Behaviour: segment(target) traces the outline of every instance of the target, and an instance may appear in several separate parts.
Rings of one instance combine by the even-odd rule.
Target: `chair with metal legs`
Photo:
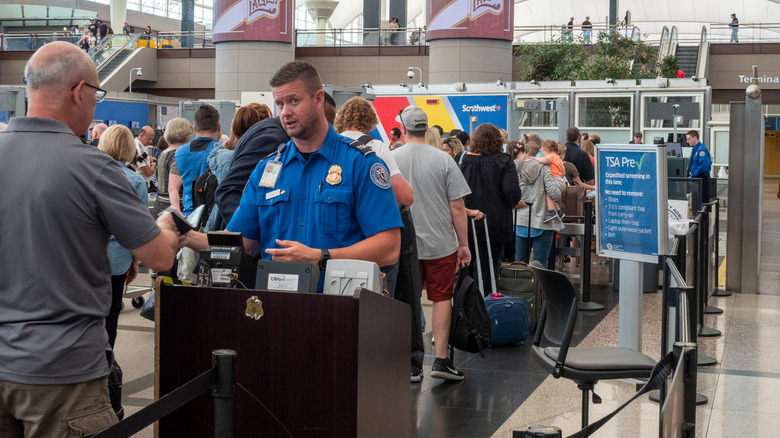
[[[578,294],[564,274],[545,269],[537,262],[532,262],[531,266],[544,296],[544,302],[532,347],[534,358],[542,367],[556,378],[563,377],[574,381],[582,392],[582,415],[581,420],[583,429],[588,425],[589,394],[593,391],[595,383],[600,380],[639,378],[648,378],[657,361],[639,352],[627,348],[615,347],[570,347],[578,313]],[[593,403],[598,404],[602,400],[593,392]],[[550,344],[555,346],[542,346],[543,338]]]

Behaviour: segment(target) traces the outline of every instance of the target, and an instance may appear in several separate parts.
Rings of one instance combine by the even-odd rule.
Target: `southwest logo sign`
[[[490,105],[486,106],[478,105],[462,105],[461,108],[463,112],[497,112],[501,110],[501,107],[498,105]]]

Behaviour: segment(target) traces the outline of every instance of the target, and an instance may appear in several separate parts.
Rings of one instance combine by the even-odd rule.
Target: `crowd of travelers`
[[[534,259],[547,265],[553,234],[563,227],[556,205],[566,184],[594,186],[592,151],[576,127],[567,128],[565,145],[531,134],[510,140],[506,131],[484,122],[471,134],[457,129],[445,134],[420,107],[410,105],[399,112],[389,145],[367,135],[380,123],[369,101],[354,97],[337,110],[335,100],[323,90],[319,72],[308,61],[287,62],[269,81],[278,113],[276,117],[267,105],[251,104],[238,108],[225,137],[217,108],[203,103],[194,113],[194,124],[183,118],[170,119],[155,154],[153,129],[146,125],[134,136],[126,126],[94,125],[91,146],[82,137],[93,121],[95,105],[104,96],[94,88],[99,76],[87,54],[69,42],[56,42],[40,48],[26,64],[29,106],[27,116],[13,118],[0,136],[0,185],[0,204],[15,205],[0,224],[0,252],[14,254],[0,279],[0,346],[9,360],[0,361],[0,436],[62,436],[75,432],[90,436],[121,419],[122,411],[109,397],[116,363],[112,356],[124,285],[135,279],[140,262],[150,269],[192,284],[197,253],[208,247],[205,231],[178,232],[169,207],[186,215],[193,211],[193,182],[210,171],[216,178],[214,207],[204,230],[240,231],[246,252],[260,258],[318,264],[322,272],[330,259],[357,259],[375,262],[386,276],[388,294],[411,307],[411,382],[422,381],[424,354],[420,297],[423,289],[431,302],[435,357],[429,376],[458,381],[465,378],[447,355],[454,281],[459,269],[473,269],[472,254],[489,240],[493,260],[527,260],[532,247]],[[706,171],[708,153],[693,130],[687,136],[697,158],[692,173]],[[475,237],[468,232],[471,219],[489,221]],[[155,189],[158,194],[150,214],[147,193]],[[83,412],[80,423],[59,420]],[[29,192],[28,201],[20,203],[16,194]],[[601,140],[592,132],[586,139],[595,145]],[[32,147],[41,160],[29,161]],[[485,265],[483,276],[496,275]]]

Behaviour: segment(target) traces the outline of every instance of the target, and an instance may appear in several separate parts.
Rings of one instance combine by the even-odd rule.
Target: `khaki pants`
[[[0,438],[54,438],[87,437],[92,436],[118,422],[118,420],[110,405],[107,381],[107,376],[87,382],[64,385],[32,385],[0,381]]]

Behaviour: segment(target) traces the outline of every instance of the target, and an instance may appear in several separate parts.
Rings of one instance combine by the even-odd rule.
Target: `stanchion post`
[[[234,418],[235,378],[235,368],[237,353],[233,350],[221,349],[212,351],[213,365],[217,372],[215,382],[212,393],[214,400],[214,434],[215,438],[233,438]]]
[[[590,200],[586,200],[583,207],[585,219],[584,224],[584,234],[582,244],[582,272],[581,276],[582,286],[582,300],[585,302],[590,302],[591,266],[591,245],[593,233],[593,204]]]

